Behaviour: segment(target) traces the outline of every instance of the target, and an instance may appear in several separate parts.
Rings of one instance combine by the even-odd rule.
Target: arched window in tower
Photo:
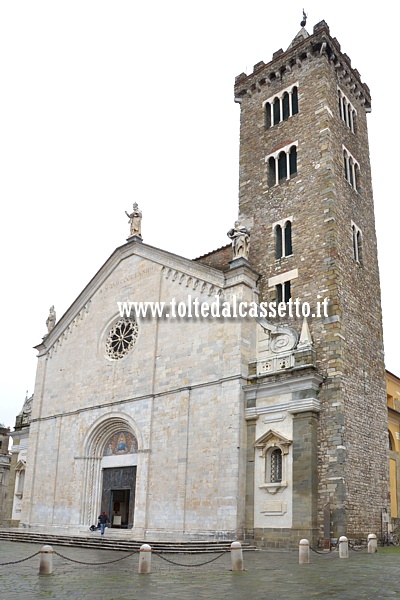
[[[276,259],[280,259],[283,255],[283,244],[282,233],[282,229],[281,225],[278,224],[275,229],[275,255]]]
[[[273,224],[273,228],[275,239],[275,257],[277,260],[292,254],[292,235],[291,231],[292,227],[291,221],[292,217],[289,219],[283,220]]]
[[[295,85],[282,90],[276,95],[267,99],[263,104],[265,107],[265,127],[268,129],[273,126],[292,117],[299,112],[298,95],[298,84]]]
[[[362,230],[352,221],[352,228],[353,250],[353,257],[356,262],[362,264],[363,253]]]
[[[289,118],[290,114],[290,105],[289,94],[286,92],[285,92],[282,99],[283,119],[283,120],[287,120]]]
[[[342,95],[339,89],[338,90],[338,106],[340,118],[343,119],[343,108],[342,99]]]
[[[270,156],[268,163],[268,184],[270,188],[276,184],[276,163],[275,158],[271,157]]]
[[[297,174],[297,140],[278,150],[264,159],[268,164],[268,174],[267,179],[269,187],[276,185],[285,180],[289,180],[291,176]]]
[[[296,146],[292,146],[290,150],[289,158],[290,170],[290,175],[294,175],[297,171],[297,150]]]
[[[272,124],[271,113],[271,105],[270,103],[266,103],[265,106],[265,124],[267,129],[269,129],[270,128]]]
[[[354,187],[354,162],[352,158],[353,157],[349,157],[349,162],[348,160],[349,166],[349,182],[352,187]]]
[[[395,446],[394,439],[390,431],[388,431],[389,445],[389,451],[395,451]]]
[[[280,99],[279,98],[275,98],[273,105],[273,112],[274,120],[274,124],[279,123],[281,119],[280,103]]]
[[[362,235],[360,229],[359,231],[358,229],[356,238],[357,250],[358,262],[362,263]]]
[[[344,176],[346,180],[355,191],[357,191],[359,187],[359,179],[360,169],[358,161],[354,157],[347,149],[344,145],[342,146],[343,152],[344,172]]]
[[[348,103],[347,106],[347,120],[346,122],[350,128],[351,129],[353,129],[352,124],[352,112],[350,103]]]
[[[284,229],[284,246],[285,256],[288,256],[292,254],[292,226],[291,221],[287,221],[285,224]]]
[[[291,299],[291,281],[289,280],[282,283],[280,283],[276,285],[276,301],[278,304],[283,302],[286,303]]]
[[[354,163],[354,189],[357,191],[359,188],[359,167],[357,163]]]
[[[339,116],[350,129],[355,134],[355,123],[357,112],[356,110],[350,101],[341,90],[342,89],[338,88],[338,100]]]
[[[348,162],[347,155],[346,151],[343,151],[344,170],[345,179],[348,181],[349,180],[348,169]]]
[[[298,90],[297,86],[294,86],[292,90],[292,115],[298,114],[299,110],[298,105]]]
[[[279,153],[278,160],[278,178],[280,182],[283,179],[287,179],[287,166],[286,153],[283,151]]]

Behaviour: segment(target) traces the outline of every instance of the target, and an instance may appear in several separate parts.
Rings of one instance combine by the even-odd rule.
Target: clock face
[[[121,318],[112,326],[106,339],[106,353],[109,358],[113,360],[117,360],[126,356],[134,346],[136,342],[138,334],[138,324],[133,318]]]

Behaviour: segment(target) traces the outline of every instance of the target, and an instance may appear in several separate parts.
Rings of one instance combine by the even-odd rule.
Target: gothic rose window
[[[114,324],[109,333],[106,340],[106,353],[108,357],[114,360],[120,359],[126,356],[133,347],[136,341],[138,333],[138,326],[136,321],[131,318],[121,318]]]

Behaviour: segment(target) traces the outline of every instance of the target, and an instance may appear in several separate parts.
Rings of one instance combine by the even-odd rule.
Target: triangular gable
[[[20,471],[25,469],[26,465],[26,461],[19,459],[14,468],[15,471]]]
[[[225,283],[225,274],[220,270],[137,241],[132,241],[116,249],[91,280],[50,332],[43,338],[42,342],[35,347],[39,352],[39,356],[46,353],[62,336],[67,336],[70,330],[89,310],[90,303],[93,296],[106,281],[121,262],[134,255],[148,260],[163,267],[163,276],[169,278],[181,285],[212,295],[220,295]]]
[[[292,443],[292,441],[285,437],[277,431],[270,429],[259,438],[258,438],[254,444],[253,444],[255,448],[262,449],[268,448],[272,446],[278,446],[282,449],[284,454],[288,453],[288,448]]]

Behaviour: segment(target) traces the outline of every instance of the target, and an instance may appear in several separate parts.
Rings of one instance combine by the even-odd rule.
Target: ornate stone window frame
[[[139,336],[139,327],[138,320],[132,316],[129,317],[115,316],[108,324],[101,337],[100,341],[103,345],[103,350],[105,358],[110,361],[115,362],[121,361],[131,354],[135,347]]]
[[[354,157],[344,144],[342,144],[342,148],[344,165],[344,175],[345,179],[352,188],[358,193],[359,188],[360,170],[360,165],[358,161]]]
[[[275,253],[275,260],[279,260],[285,257],[293,255],[292,240],[292,230],[293,216],[291,216],[276,222],[272,224],[272,232],[274,237]],[[289,226],[289,236],[287,233],[287,229]]]
[[[267,166],[268,176],[268,183],[269,187],[274,187],[279,185],[285,181],[288,181],[297,174],[298,170],[297,165],[297,160],[298,140],[294,140],[278,148],[273,152],[265,156],[265,162]],[[283,168],[284,173],[280,173],[280,164]]]
[[[255,450],[258,451],[258,456],[263,462],[264,481],[259,484],[258,487],[265,490],[272,495],[284,490],[287,486],[287,479],[289,447],[293,442],[279,433],[271,429],[256,440],[254,444]],[[271,481],[271,458],[272,452],[277,449],[280,449],[282,453],[282,479],[278,482]]]
[[[356,262],[360,264],[362,263],[363,237],[362,230],[351,220],[352,235],[353,245],[353,257]]]
[[[339,111],[340,117],[353,133],[355,133],[355,124],[357,113],[357,111],[348,98],[338,86],[338,99]]]
[[[299,112],[298,103],[298,97],[299,83],[298,81],[290,86],[283,89],[279,92],[262,102],[262,106],[265,114],[265,127],[268,129],[293,116]],[[286,108],[287,114],[285,114],[284,106],[286,97]],[[274,106],[277,102],[278,109],[276,112]]]
[[[16,480],[15,489],[15,496],[20,499],[23,497],[25,471],[26,463],[24,460],[20,459],[15,466],[14,470],[15,470],[17,476]]]

